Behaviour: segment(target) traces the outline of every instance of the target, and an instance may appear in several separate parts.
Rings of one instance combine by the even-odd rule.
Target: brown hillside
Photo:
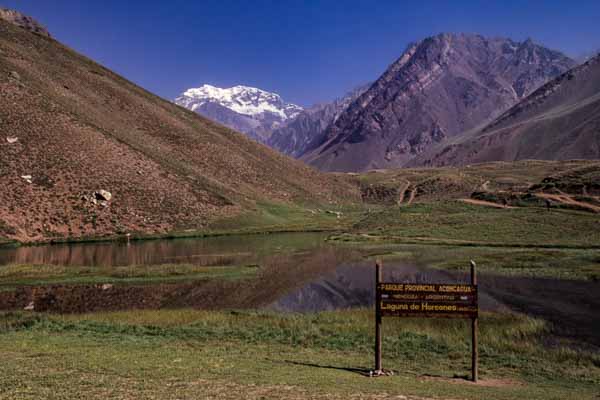
[[[48,37],[34,34],[0,19],[0,194],[0,236],[25,241],[131,232],[152,233],[189,229],[203,229],[209,222],[221,217],[234,215],[253,208],[258,202],[307,203],[333,203],[358,198],[357,190],[339,178],[327,176],[255,143],[244,136],[157,97]],[[95,191],[107,190],[112,194],[111,201],[95,200]]]
[[[471,163],[528,159],[564,160],[571,159],[600,159],[600,55],[563,74],[537,90],[483,129],[477,130],[452,143],[439,148],[415,160],[411,165],[423,166],[465,165]]]

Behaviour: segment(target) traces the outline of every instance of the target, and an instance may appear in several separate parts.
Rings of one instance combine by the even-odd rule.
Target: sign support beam
[[[472,318],[472,381],[477,383],[478,379],[478,316]],[[471,285],[477,285],[476,264],[472,259],[471,262]]]
[[[381,332],[382,319],[380,307],[380,296],[376,296],[376,304],[375,327],[375,369],[374,374],[379,375],[383,372],[382,369],[382,330]],[[377,289],[382,280],[382,264],[380,260],[376,261],[375,283]]]

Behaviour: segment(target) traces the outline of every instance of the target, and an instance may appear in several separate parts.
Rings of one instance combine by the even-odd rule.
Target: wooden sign
[[[382,317],[467,318],[471,319],[472,365],[472,379],[475,383],[478,378],[478,348],[477,344],[478,324],[478,292],[474,261],[471,261],[471,284],[422,284],[381,282],[382,278],[382,266],[380,262],[376,262],[376,297],[375,308],[376,312],[375,339],[375,370],[371,372],[371,376],[389,375],[382,367]]]
[[[476,318],[478,314],[477,297],[477,286],[464,284],[410,284],[388,283],[378,283],[376,290],[377,302],[375,310],[383,316],[414,317],[439,317],[462,318]]]

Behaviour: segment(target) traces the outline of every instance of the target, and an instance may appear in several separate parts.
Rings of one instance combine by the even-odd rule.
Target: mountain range
[[[2,10],[0,17],[0,194],[0,237],[27,242],[81,238],[119,233],[160,234],[176,231],[201,231],[236,219],[265,212],[269,221],[284,219],[272,205],[306,211],[305,206],[326,207],[361,201],[358,183],[346,174],[322,174],[302,161],[326,171],[362,171],[375,168],[460,165],[494,160],[600,158],[600,55],[580,65],[564,55],[527,40],[523,42],[468,34],[440,34],[412,44],[374,83],[356,89],[336,101],[304,109],[281,99],[279,95],[243,85],[223,90],[209,85],[184,91],[176,100],[184,108],[154,95],[56,41],[40,23],[17,12]],[[235,128],[228,128],[200,115],[204,113]],[[257,140],[280,150],[269,149]]]
[[[229,88],[219,88],[206,84],[200,87],[188,89],[175,99],[175,103],[237,131],[245,133],[249,137],[292,157],[299,158],[322,142],[324,132],[357,97],[368,89],[369,85],[362,85],[352,90],[345,95],[329,103],[317,104],[306,109],[283,100],[280,95],[257,88],[240,85]]]
[[[176,103],[241,132],[262,143],[325,171],[362,171],[373,169],[426,165],[459,165],[470,162],[533,157],[554,159],[567,157],[576,158],[594,158],[595,141],[598,136],[593,130],[575,144],[571,143],[572,131],[563,127],[550,138],[540,134],[519,135],[528,139],[521,142],[514,137],[510,143],[498,137],[488,146],[481,148],[484,136],[491,141],[490,130],[501,125],[494,120],[521,109],[520,103],[531,102],[530,97],[538,88],[569,71],[578,76],[575,61],[561,53],[536,44],[530,39],[520,42],[505,38],[488,38],[474,34],[445,34],[430,37],[409,45],[400,57],[373,83],[359,87],[330,103],[320,104],[305,109],[283,101],[279,95],[243,86],[221,89],[206,85],[198,89],[189,89],[176,99]],[[473,153],[472,147],[479,148],[477,157]]]
[[[360,96],[325,130],[323,143],[301,158],[322,170],[331,171],[363,171],[368,169],[401,167],[438,144],[491,121],[526,97],[541,85],[565,72],[576,65],[575,61],[556,51],[549,50],[529,40],[518,42],[503,38],[486,38],[479,35],[463,34],[440,34],[410,45],[406,50],[365,93]]]

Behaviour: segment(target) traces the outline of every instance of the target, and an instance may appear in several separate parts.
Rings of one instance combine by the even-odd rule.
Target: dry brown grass
[[[128,232],[155,234],[189,229],[202,230],[213,220],[257,209],[257,202],[271,202],[292,205],[318,204],[325,205],[344,203],[358,199],[358,190],[343,177],[324,175],[230,130],[155,96],[50,38],[39,36],[0,20],[0,185],[0,218],[3,228],[0,235],[24,241],[97,236]],[[108,207],[92,204],[81,197],[100,189],[109,190],[114,195]],[[7,143],[6,136],[18,136],[18,143]],[[32,183],[27,182],[21,175],[32,175]]]

